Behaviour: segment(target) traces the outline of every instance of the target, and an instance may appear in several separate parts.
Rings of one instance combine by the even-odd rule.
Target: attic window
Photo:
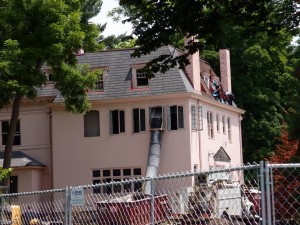
[[[148,75],[146,70],[144,69],[144,65],[142,66],[136,66],[132,67],[132,88],[143,88],[148,87],[149,83]]]
[[[146,71],[143,69],[138,69],[137,68],[136,73],[137,86],[148,86],[148,80]]]
[[[103,69],[100,69],[99,71],[99,75],[98,79],[95,84],[95,88],[94,91],[104,91],[105,79],[107,75],[107,68]]]

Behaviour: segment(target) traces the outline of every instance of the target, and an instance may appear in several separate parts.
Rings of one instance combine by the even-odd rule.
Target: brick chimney
[[[187,65],[185,69],[194,88],[194,90],[201,92],[200,75],[200,61],[199,50],[192,55],[189,55],[188,59],[190,63],[191,64]],[[185,46],[187,46],[194,41],[198,41],[193,37],[188,37],[190,38],[185,38],[184,41]]]
[[[230,53],[228,49],[221,49],[219,50],[220,62],[220,66],[221,80],[221,84],[224,92],[232,92],[231,81],[231,75],[230,58]]]

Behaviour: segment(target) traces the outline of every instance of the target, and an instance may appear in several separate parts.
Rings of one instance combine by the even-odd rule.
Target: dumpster
[[[98,202],[97,206],[99,218],[99,225],[110,225],[114,224],[123,225],[134,225],[151,224],[151,207],[150,202],[151,204],[151,197],[141,199],[121,202]],[[166,194],[159,196],[154,196],[154,215],[155,223],[162,222],[167,220],[171,213]]]

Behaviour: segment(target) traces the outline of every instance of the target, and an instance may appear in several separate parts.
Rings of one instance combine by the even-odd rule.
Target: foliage
[[[78,113],[84,113],[89,107],[87,100],[86,87],[92,88],[97,78],[96,73],[89,73],[87,66],[79,67],[76,58],[76,52],[83,47],[89,50],[98,48],[99,46],[97,39],[99,35],[99,27],[88,22],[89,18],[97,14],[102,4],[102,0],[55,0],[0,0],[0,74],[1,78],[0,85],[0,108],[12,104],[12,114],[10,120],[10,125],[5,150],[3,168],[10,168],[12,146],[16,126],[19,114],[20,105],[22,101],[23,97],[34,99],[37,95],[36,88],[46,84],[47,80],[42,68],[46,64],[51,69],[51,73],[58,89],[63,97],[66,110]]]
[[[135,39],[131,38],[124,33],[125,34],[117,35],[119,36],[114,35],[110,35],[106,37],[101,40],[98,40],[103,44],[105,49],[114,49],[127,48],[131,48],[135,47]]]
[[[280,139],[280,143],[276,145],[276,149],[274,155],[271,156],[268,161],[271,163],[289,163],[297,153],[299,142],[300,141],[296,140],[290,139],[287,131],[286,128],[283,128],[283,131]]]
[[[276,212],[276,218],[281,220],[285,219],[289,219],[295,215],[297,215],[297,210],[299,207],[299,189],[300,183],[298,178],[299,174],[299,171],[294,169],[293,170],[283,169],[273,169],[273,176],[274,192]],[[299,140],[290,139],[287,131],[285,126],[283,126],[283,131],[280,139],[280,143],[276,145],[275,154],[269,158],[269,163],[289,163],[293,161],[293,159],[298,153]]]
[[[12,169],[11,168],[7,169],[4,168],[0,166],[0,182],[1,182],[9,177],[12,171]]]
[[[173,42],[174,34],[193,36],[200,40],[196,42],[192,41],[185,48],[189,53],[193,53],[204,48],[207,45],[214,44],[221,45],[225,31],[224,27],[231,26],[248,27],[240,34],[242,38],[249,37],[262,30],[274,35],[284,27],[287,27],[290,32],[296,32],[299,21],[296,9],[296,3],[290,0],[284,0],[282,3],[269,0],[257,1],[229,0],[218,1],[204,0],[180,0],[176,1],[136,0],[120,0],[121,8],[115,10],[115,13],[122,13],[125,18],[124,22],[128,21],[133,24],[133,35],[138,37],[136,43],[139,48],[134,52],[133,56],[139,56],[143,54],[148,54],[162,46],[172,44]],[[186,60],[187,54],[175,57],[172,55],[161,57],[159,61],[155,60],[148,64],[155,71],[159,70],[163,73],[168,69],[177,65],[174,60],[178,62],[182,68],[188,61]],[[278,15],[285,20],[276,19]]]
[[[126,21],[132,22],[134,26],[133,34],[138,37],[136,43],[140,48],[134,52],[134,57],[149,53],[164,45],[173,44],[175,34],[182,37],[187,36],[197,37],[198,41],[192,41],[184,48],[189,54],[201,50],[201,56],[211,64],[214,70],[218,73],[219,69],[217,63],[217,49],[226,47],[230,49],[232,74],[233,91],[236,97],[236,102],[239,107],[246,110],[243,120],[242,130],[243,134],[244,161],[258,161],[272,155],[281,133],[281,126],[287,119],[287,113],[292,111],[294,106],[291,100],[297,96],[297,88],[299,84],[292,72],[290,53],[288,49],[292,36],[300,32],[298,27],[300,19],[297,12],[297,4],[293,0],[273,1],[233,1],[229,0],[217,1],[195,0],[164,1],[120,0],[121,7],[114,12],[122,13]],[[188,54],[184,54],[177,57],[170,55],[162,55],[147,65],[155,72],[159,71],[164,72],[178,63],[183,66],[188,63],[186,59]]]

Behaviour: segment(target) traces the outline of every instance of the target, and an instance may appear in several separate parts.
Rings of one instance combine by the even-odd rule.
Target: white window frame
[[[182,105],[170,105],[172,106],[167,106],[167,127],[169,131],[174,130],[179,130],[184,129],[184,106]],[[176,124],[177,128],[176,129],[172,129],[172,122],[171,107],[176,107]],[[182,108],[182,123],[180,123],[180,114],[179,107]],[[182,125],[182,126],[179,125],[183,124]]]
[[[149,87],[149,78],[148,80],[148,84],[146,85],[138,85],[138,81],[136,81],[140,78],[138,78],[138,74],[137,71],[142,69],[144,68],[146,64],[140,64],[136,65],[133,65],[131,69],[132,69],[132,89],[136,89],[147,88]]]
[[[229,117],[227,117],[227,134],[228,140],[231,144],[232,140],[231,127],[231,118]]]
[[[109,114],[110,122],[110,134],[112,135],[121,134],[126,132],[126,114],[125,110],[120,109],[116,109],[114,110],[110,110]],[[114,133],[113,126],[114,128],[113,123],[114,125],[113,117],[113,113],[114,111],[118,111],[118,132],[116,133]],[[119,112],[123,112],[124,116],[123,120],[124,122],[124,131],[121,130],[121,113]]]
[[[198,106],[198,126],[199,130],[203,130],[203,111],[202,106]]]
[[[216,113],[216,130],[219,134],[220,130],[220,124],[219,117],[219,113]]]
[[[138,133],[146,131],[146,109],[144,108],[133,108],[132,112],[133,126],[133,133]],[[135,124],[136,120],[135,115],[135,110],[138,110],[138,129],[139,130],[135,131]],[[144,119],[142,119],[141,115],[141,111],[144,111]]]
[[[129,192],[127,191],[132,192],[141,191],[142,186],[142,182],[131,182],[127,184],[131,186],[126,186],[126,184],[114,185],[111,186],[107,184],[113,181],[117,182],[129,180],[142,177],[142,168],[140,167],[128,167],[124,168],[112,168],[96,169],[92,169],[92,178],[93,184],[98,184],[105,183],[108,185],[102,185],[98,187],[94,187],[94,193],[111,194],[116,193]],[[130,171],[130,175],[125,175],[125,170]],[[116,172],[119,171],[119,173],[114,174],[114,172]],[[104,173],[108,173],[109,171],[109,175],[107,174],[105,175]]]
[[[196,105],[192,105],[191,108],[191,127],[193,131],[203,130],[203,121],[202,106],[198,106],[198,108]]]
[[[226,134],[226,130],[225,117],[226,116],[222,115],[222,129],[224,136]]]
[[[191,107],[191,126],[192,130],[197,130],[197,118],[196,107],[197,106],[193,105]]]
[[[208,137],[212,139],[214,138],[214,131],[213,127],[214,129],[213,122],[213,112],[209,111],[207,111],[207,125],[208,133]]]
[[[99,78],[96,82],[95,85],[95,89],[94,87],[93,91],[98,92],[103,92],[105,88],[105,82],[108,72],[108,68],[98,68],[96,69],[92,69],[95,70],[100,70],[102,72],[102,76],[100,77]]]

